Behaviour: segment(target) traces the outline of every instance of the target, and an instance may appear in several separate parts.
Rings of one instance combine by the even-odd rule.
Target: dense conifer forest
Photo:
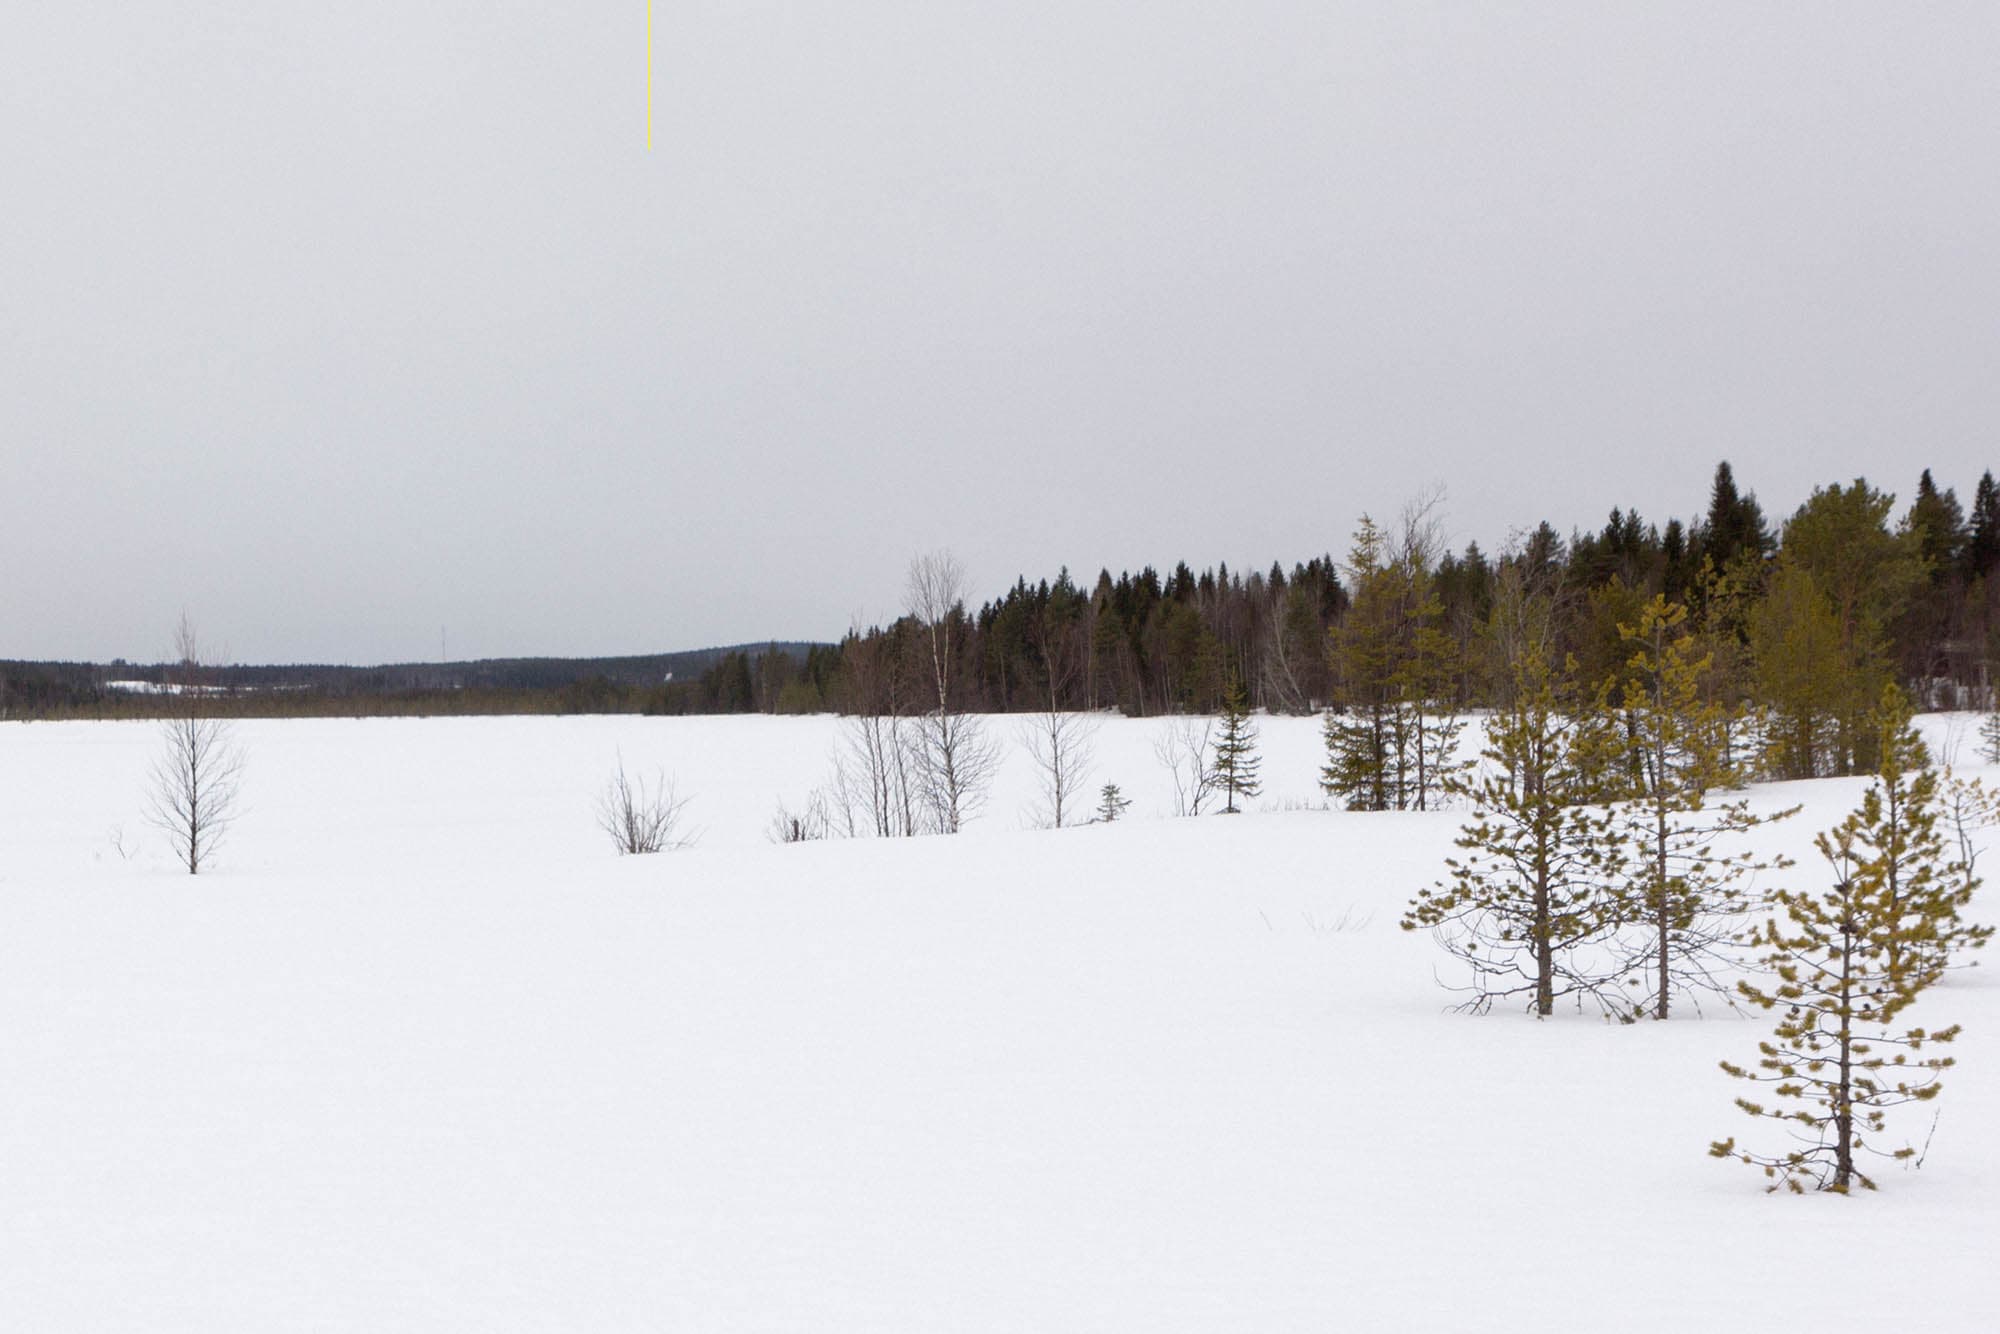
[[[962,708],[989,711],[1115,708],[1129,715],[1221,711],[1232,682],[1244,682],[1254,706],[1281,713],[1331,712],[1330,729],[1391,727],[1390,713],[1456,713],[1504,702],[1522,646],[1524,608],[1537,608],[1537,647],[1586,683],[1615,679],[1633,651],[1624,634],[1656,596],[1681,607],[1710,662],[1703,687],[1732,709],[1759,705],[1778,772],[1794,776],[1849,772],[1872,763],[1862,719],[1887,683],[1900,683],[1923,708],[1984,707],[1997,627],[1995,567],[2000,567],[2000,489],[1990,472],[1979,479],[1969,508],[1925,470],[1906,505],[1862,479],[1819,487],[1793,514],[1774,521],[1724,462],[1716,469],[1705,514],[1656,524],[1634,510],[1612,509],[1601,529],[1562,536],[1545,521],[1491,555],[1475,542],[1456,552],[1443,547],[1439,500],[1424,497],[1387,522],[1361,517],[1343,560],[1329,556],[1247,572],[1223,567],[1099,575],[1085,588],[1065,571],[960,613]],[[846,638],[824,704],[848,712],[918,710],[923,702],[903,686],[922,626],[908,618]]]

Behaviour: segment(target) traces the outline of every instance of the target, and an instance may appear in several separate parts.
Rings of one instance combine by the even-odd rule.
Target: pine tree
[[[1769,710],[1762,763],[1773,776],[1801,779],[1826,776],[1847,771],[1850,762],[1842,743],[1849,730],[1842,722],[1860,712],[1872,677],[1846,655],[1837,617],[1811,572],[1782,561],[1765,595],[1750,615],[1750,642],[1756,665],[1759,695]]]
[[[1855,852],[1881,881],[1885,911],[1893,914],[1897,929],[1887,943],[1890,964],[1901,967],[1906,948],[1923,956],[1924,965],[1942,972],[1958,954],[1984,946],[1993,928],[1968,924],[1961,915],[1978,886],[1967,855],[1952,859],[1939,829],[1941,780],[1914,725],[1908,700],[1895,685],[1886,686],[1872,718],[1880,756],[1875,777],[1852,821]]]
[[[1894,678],[1891,629],[1903,618],[1925,580],[1919,532],[1905,527],[1892,533],[1889,520],[1894,498],[1857,479],[1852,484],[1817,487],[1784,526],[1782,565],[1795,575],[1808,575],[1834,628],[1837,653],[1819,653],[1805,666],[1825,683],[1835,699],[1832,744],[1823,756],[1834,774],[1847,774],[1871,768],[1875,760],[1869,714],[1883,685]]]
[[[1741,776],[1724,760],[1725,720],[1721,706],[1704,698],[1702,680],[1711,663],[1687,628],[1686,608],[1657,595],[1621,633],[1632,652],[1622,686],[1626,757],[1636,767],[1635,793],[1617,807],[1616,833],[1630,842],[1634,873],[1625,914],[1638,927],[1643,943],[1635,952],[1634,983],[1644,976],[1646,997],[1634,1009],[1664,1021],[1676,992],[1724,991],[1716,969],[1731,963],[1741,915],[1751,907],[1748,877],[1769,866],[1749,853],[1719,851],[1717,844],[1798,809],[1757,816],[1742,799],[1710,807],[1705,802],[1712,788],[1740,786]]]
[[[1470,966],[1474,978],[1465,1007],[1483,1013],[1497,1000],[1524,996],[1532,1013],[1548,1017],[1562,996],[1591,997],[1607,1015],[1624,1008],[1616,988],[1622,972],[1615,945],[1626,869],[1610,812],[1599,805],[1616,747],[1600,700],[1582,696],[1575,683],[1573,662],[1558,673],[1539,647],[1530,647],[1516,660],[1513,700],[1489,718],[1486,770],[1477,780],[1454,779],[1454,793],[1469,798],[1475,811],[1456,843],[1467,855],[1449,860],[1447,881],[1417,894],[1401,924],[1406,931],[1428,926],[1444,949]]]
[[[1225,694],[1221,734],[1216,743],[1212,768],[1216,784],[1225,794],[1225,813],[1238,813],[1235,799],[1256,797],[1260,791],[1257,771],[1261,762],[1256,753],[1256,728],[1251,718],[1246,692],[1240,679],[1232,677]]]
[[[1710,1154],[1757,1165],[1774,1184],[1802,1194],[1806,1186],[1843,1193],[1876,1185],[1857,1165],[1857,1155],[1872,1152],[1898,1161],[1915,1155],[1907,1146],[1883,1152],[1873,1142],[1886,1132],[1887,1112],[1900,1105],[1931,1100],[1940,1092],[1939,1074],[1953,1064],[1951,1057],[1914,1057],[1932,1043],[1950,1043],[1960,1029],[1891,1028],[1892,1024],[1940,974],[1933,954],[1917,948],[1924,925],[1903,913],[1893,899],[1881,861],[1868,858],[1859,843],[1868,820],[1858,811],[1816,841],[1835,878],[1824,893],[1781,890],[1774,896],[1787,921],[1770,920],[1754,937],[1773,982],[1739,982],[1741,996],[1765,1011],[1781,1011],[1771,1041],[1761,1042],[1755,1069],[1722,1062],[1722,1070],[1739,1079],[1771,1084],[1779,1103],[1771,1107],[1739,1096],[1737,1106],[1752,1116],[1784,1121],[1804,1147],[1769,1155],[1738,1148],[1734,1137],[1711,1144]]]
[[[1101,790],[1100,805],[1095,816],[1096,821],[1107,823],[1117,821],[1130,806],[1130,799],[1124,797],[1118,785],[1114,783],[1106,783]]]

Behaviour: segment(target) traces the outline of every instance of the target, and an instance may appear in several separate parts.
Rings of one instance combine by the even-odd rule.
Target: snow
[[[1729,1015],[1634,1026],[1448,1013],[1441,950],[1396,925],[1409,894],[1436,877],[1460,814],[1361,815],[1308,809],[1321,756],[1314,720],[1262,719],[1266,811],[1172,821],[1148,721],[1106,720],[1096,770],[1135,798],[1130,821],[1056,832],[1021,828],[1034,785],[1008,719],[992,724],[1012,749],[988,812],[962,837],[771,846],[761,836],[773,810],[822,779],[836,721],[745,717],[246,722],[245,810],[210,875],[181,876],[141,815],[155,729],[139,723],[12,724],[0,738],[0,1329],[83,1331],[441,1330],[1069,1331],[1827,1328],[1996,1329],[2000,1303],[1985,1270],[2000,1249],[2000,989],[1991,966],[1953,976],[1916,1018],[1966,1025],[1923,1170],[1884,1169],[1880,1194],[1851,1198],[1766,1196],[1756,1172],[1705,1155],[1711,1138],[1763,1136],[1715,1061],[1750,1057],[1764,1025]],[[674,774],[704,835],[692,851],[620,860],[591,820],[591,800],[621,753],[628,770]],[[1812,873],[1809,838],[1854,803],[1857,780],[1758,788],[1759,807],[1806,802],[1805,815],[1761,837]],[[1964,741],[1966,720],[1927,719],[1932,736]],[[1895,1124],[1919,1141],[1931,1130],[1925,1108]]]

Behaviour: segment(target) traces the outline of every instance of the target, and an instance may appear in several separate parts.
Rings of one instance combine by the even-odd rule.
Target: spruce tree
[[[1106,783],[1101,790],[1100,805],[1094,818],[1099,822],[1116,822],[1130,806],[1130,799],[1123,796],[1118,785],[1114,783]]]
[[[1260,791],[1257,773],[1261,761],[1256,753],[1256,728],[1251,718],[1246,692],[1240,678],[1231,677],[1225,694],[1221,734],[1216,743],[1212,768],[1216,785],[1225,792],[1225,813],[1238,813],[1235,799],[1256,797]]]
[[[1944,582],[1958,573],[1968,536],[1963,511],[1953,489],[1937,489],[1929,469],[1921,473],[1916,495],[1906,518],[1906,527],[1915,532],[1930,580],[1935,584]]]
[[[1320,780],[1325,791],[1354,810],[1389,810],[1401,804],[1395,782],[1397,649],[1404,622],[1381,532],[1367,515],[1362,516],[1349,557],[1351,605],[1329,633],[1329,657],[1338,699],[1325,713],[1324,730],[1327,758]]]
[[[1980,756],[1991,764],[2000,764],[2000,708],[1989,711],[1982,723],[1980,731]]]
[[[1967,580],[1991,578],[2000,563],[2000,483],[1996,483],[1991,470],[1983,473],[1977,486],[1971,511],[1968,539],[1963,553],[1964,571]]]
[[[1474,978],[1464,1007],[1481,1013],[1500,1000],[1520,997],[1536,1016],[1549,1016],[1560,997],[1590,998],[1608,1015],[1624,1009],[1616,988],[1623,969],[1615,947],[1626,867],[1611,813],[1601,804],[1616,747],[1600,698],[1585,697],[1576,685],[1573,661],[1560,671],[1551,666],[1542,647],[1530,646],[1515,660],[1513,700],[1489,718],[1485,771],[1476,779],[1454,778],[1453,791],[1469,799],[1475,812],[1456,842],[1466,855],[1448,860],[1448,877],[1435,888],[1420,891],[1402,921],[1403,929],[1430,928],[1443,949],[1468,965]]]
[[[1950,1043],[1959,1033],[1957,1025],[1937,1031],[1895,1027],[1894,1022],[1940,974],[1934,953],[1917,948],[1925,925],[1896,905],[1882,862],[1861,846],[1868,819],[1859,810],[1816,841],[1833,874],[1833,886],[1820,893],[1783,889],[1774,897],[1786,920],[1771,919],[1755,936],[1770,982],[1739,982],[1739,991],[1751,1004],[1780,1016],[1753,1069],[1722,1061],[1722,1069],[1736,1078],[1774,1085],[1775,1106],[1739,1097],[1736,1104],[1749,1115],[1783,1121],[1803,1146],[1771,1154],[1739,1148],[1734,1137],[1711,1144],[1710,1153],[1758,1166],[1774,1184],[1801,1193],[1808,1187],[1838,1192],[1876,1187],[1858,1163],[1867,1152],[1898,1161],[1915,1155],[1908,1145],[1885,1151],[1875,1147],[1892,1108],[1937,1097],[1939,1074],[1953,1063],[1950,1057],[1918,1056],[1932,1043]]]
[[[1463,665],[1459,641],[1448,631],[1439,581],[1420,542],[1405,542],[1403,551],[1392,554],[1381,530],[1364,514],[1349,557],[1353,601],[1330,632],[1328,650],[1340,708],[1328,708],[1323,725],[1327,759],[1321,773],[1322,789],[1354,810],[1428,809],[1456,767],[1455,750],[1464,725],[1457,715],[1457,692]]]
[[[1762,509],[1754,497],[1741,495],[1736,486],[1730,464],[1724,461],[1718,464],[1712,484],[1710,508],[1702,533],[1705,552],[1720,569],[1741,559],[1760,560],[1773,544]]]
[[[1645,993],[1633,1010],[1664,1021],[1676,993],[1725,990],[1717,970],[1730,964],[1742,914],[1752,906],[1748,883],[1751,874],[1768,866],[1746,851],[1726,851],[1717,845],[1798,808],[1767,816],[1753,813],[1744,799],[1708,806],[1707,797],[1714,788],[1739,786],[1742,778],[1724,758],[1726,716],[1718,704],[1704,698],[1702,679],[1711,665],[1687,627],[1687,609],[1658,595],[1620,632],[1632,652],[1622,683],[1625,755],[1636,778],[1632,794],[1617,807],[1616,833],[1630,843],[1632,878],[1624,916],[1638,928],[1631,982]]]
[[[1445,629],[1443,604],[1433,574],[1413,561],[1401,572],[1407,588],[1406,638],[1404,654],[1393,677],[1406,759],[1401,766],[1403,799],[1398,808],[1430,809],[1453,776],[1465,768],[1455,755],[1464,726],[1454,694],[1463,664],[1458,640]]]

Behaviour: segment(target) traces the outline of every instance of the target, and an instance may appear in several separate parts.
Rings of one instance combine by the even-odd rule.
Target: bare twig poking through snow
[[[687,847],[695,838],[681,829],[687,798],[678,797],[673,782],[657,774],[650,784],[642,778],[635,781],[626,774],[621,757],[615,772],[597,801],[598,826],[611,838],[621,855],[650,854]]]
[[[162,747],[150,774],[149,819],[167,835],[175,857],[192,876],[202,871],[236,815],[244,760],[229,721],[211,714],[212,704],[202,685],[202,656],[198,635],[184,612],[175,631],[178,682],[177,713],[162,723]]]
[[[128,838],[122,825],[113,825],[107,838],[109,845],[121,860],[129,861],[137,854],[138,846]]]
[[[832,837],[834,832],[834,818],[824,789],[814,789],[808,796],[802,808],[795,812],[781,800],[766,832],[771,842],[786,844],[820,840]]]

